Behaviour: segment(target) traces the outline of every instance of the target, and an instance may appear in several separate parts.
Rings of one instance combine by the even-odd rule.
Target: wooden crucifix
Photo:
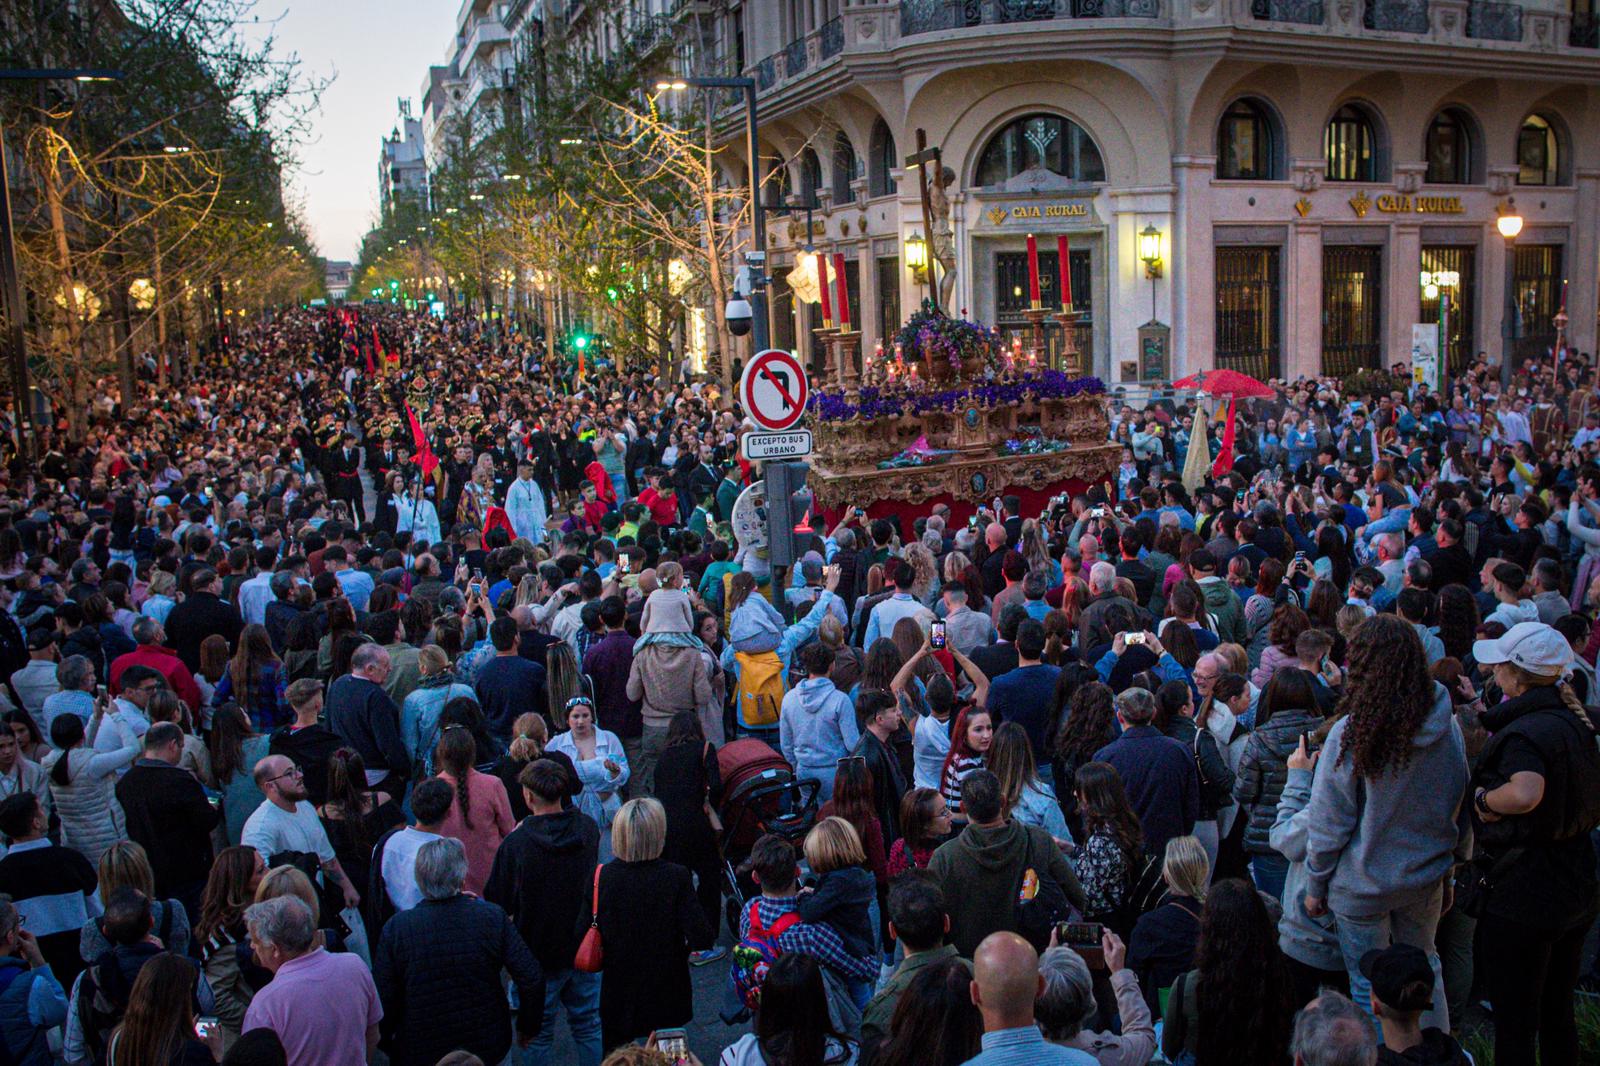
[[[927,144],[925,130],[919,127],[915,132],[917,152],[904,158],[905,169],[916,169],[918,177],[921,209],[927,246],[927,268],[929,283],[929,299],[934,311],[939,311],[939,289],[936,271],[937,258],[933,253],[934,236],[932,222],[931,190],[929,176],[931,164],[932,180],[939,181],[942,171],[941,150],[936,146],[930,148]]]

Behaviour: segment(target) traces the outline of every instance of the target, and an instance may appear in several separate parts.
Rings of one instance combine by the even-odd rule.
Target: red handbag
[[[580,943],[574,961],[574,969],[586,973],[600,973],[603,967],[604,955],[597,914],[600,879],[602,866],[597,866],[595,871],[591,912],[591,924]]]

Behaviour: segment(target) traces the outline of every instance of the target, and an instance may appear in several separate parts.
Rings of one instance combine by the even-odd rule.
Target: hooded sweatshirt
[[[785,759],[793,766],[832,768],[838,759],[851,753],[860,738],[853,705],[849,697],[837,689],[829,677],[808,678],[785,694],[780,711],[780,747]]]
[[[927,868],[943,889],[951,924],[949,938],[963,957],[971,958],[980,942],[993,931],[1016,931],[1015,904],[1024,869],[1030,867],[1054,880],[1074,906],[1082,912],[1087,902],[1078,878],[1046,831],[1014,821],[991,827],[968,825],[959,836],[937,848]]]
[[[570,970],[590,912],[600,830],[592,818],[575,809],[525,818],[500,845],[483,896],[505,910],[547,974]]]
[[[1335,915],[1372,916],[1415,901],[1441,884],[1453,864],[1469,860],[1472,838],[1469,806],[1466,801],[1469,773],[1463,740],[1446,688],[1435,682],[1433,706],[1413,736],[1410,761],[1403,767],[1390,767],[1376,778],[1357,778],[1351,759],[1339,759],[1350,718],[1341,719],[1331,730],[1317,764],[1309,810],[1306,849],[1306,894],[1325,899]]]
[[[1508,629],[1521,622],[1539,622],[1537,605],[1531,600],[1524,599],[1512,604],[1501,603],[1484,620],[1485,624],[1492,622],[1500,622]]]

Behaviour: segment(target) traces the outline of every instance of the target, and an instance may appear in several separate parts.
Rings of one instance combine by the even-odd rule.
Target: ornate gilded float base
[[[812,457],[812,474],[807,480],[819,505],[831,511],[847,505],[862,505],[881,500],[894,500],[917,504],[947,494],[954,500],[977,504],[1013,488],[1040,490],[1059,482],[1075,479],[1091,483],[1102,482],[1112,477],[1121,459],[1121,446],[1106,443],[1085,446],[1076,445],[1066,451],[1018,456],[962,455],[943,463],[908,468],[834,471],[823,454]]]

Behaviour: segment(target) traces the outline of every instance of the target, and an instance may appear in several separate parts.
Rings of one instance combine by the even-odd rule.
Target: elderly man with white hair
[[[1125,967],[1126,947],[1116,934],[1105,929],[1099,946],[1115,994],[1120,1022],[1120,1034],[1087,1028],[1098,1012],[1093,979],[1086,960],[1072,947],[1053,944],[1038,960],[1041,985],[1035,1005],[1035,1017],[1047,1041],[1092,1054],[1102,1066],[1143,1066],[1151,1060],[1157,1044],[1151,1013],[1135,973]]]
[[[1381,534],[1374,543],[1376,567],[1384,577],[1384,587],[1391,596],[1398,595],[1403,582],[1405,549],[1404,539],[1398,532]]]
[[[1115,568],[1110,562],[1096,562],[1089,571],[1090,600],[1079,618],[1079,652],[1109,642],[1115,635],[1106,627],[1106,616],[1117,604],[1126,609],[1128,618],[1138,618],[1139,608],[1130,600],[1117,594],[1115,588],[1117,577]]]
[[[431,1066],[453,1050],[466,1049],[487,1063],[501,1063],[511,1049],[511,1013],[500,983],[501,969],[509,971],[519,993],[517,1044],[524,1047],[539,1033],[544,1015],[545,981],[539,963],[501,907],[463,892],[468,865],[463,845],[455,838],[443,837],[425,843],[416,854],[415,879],[423,899],[416,907],[398,913],[385,924],[373,958],[374,975],[384,1009],[382,1028],[393,1066]]]
[[[1338,992],[1325,991],[1297,1013],[1291,1045],[1295,1066],[1373,1066],[1378,1060],[1378,1048],[1375,1034],[1370,1021],[1352,1001]]]
[[[360,957],[349,953],[331,954],[324,947],[309,906],[296,896],[288,895],[257,903],[246,909],[245,918],[256,960],[274,975],[272,981],[255,994],[246,1013],[243,1030],[271,1029],[286,1049],[288,1066],[365,1066],[369,1053],[377,1047],[382,1010],[374,981]]]

